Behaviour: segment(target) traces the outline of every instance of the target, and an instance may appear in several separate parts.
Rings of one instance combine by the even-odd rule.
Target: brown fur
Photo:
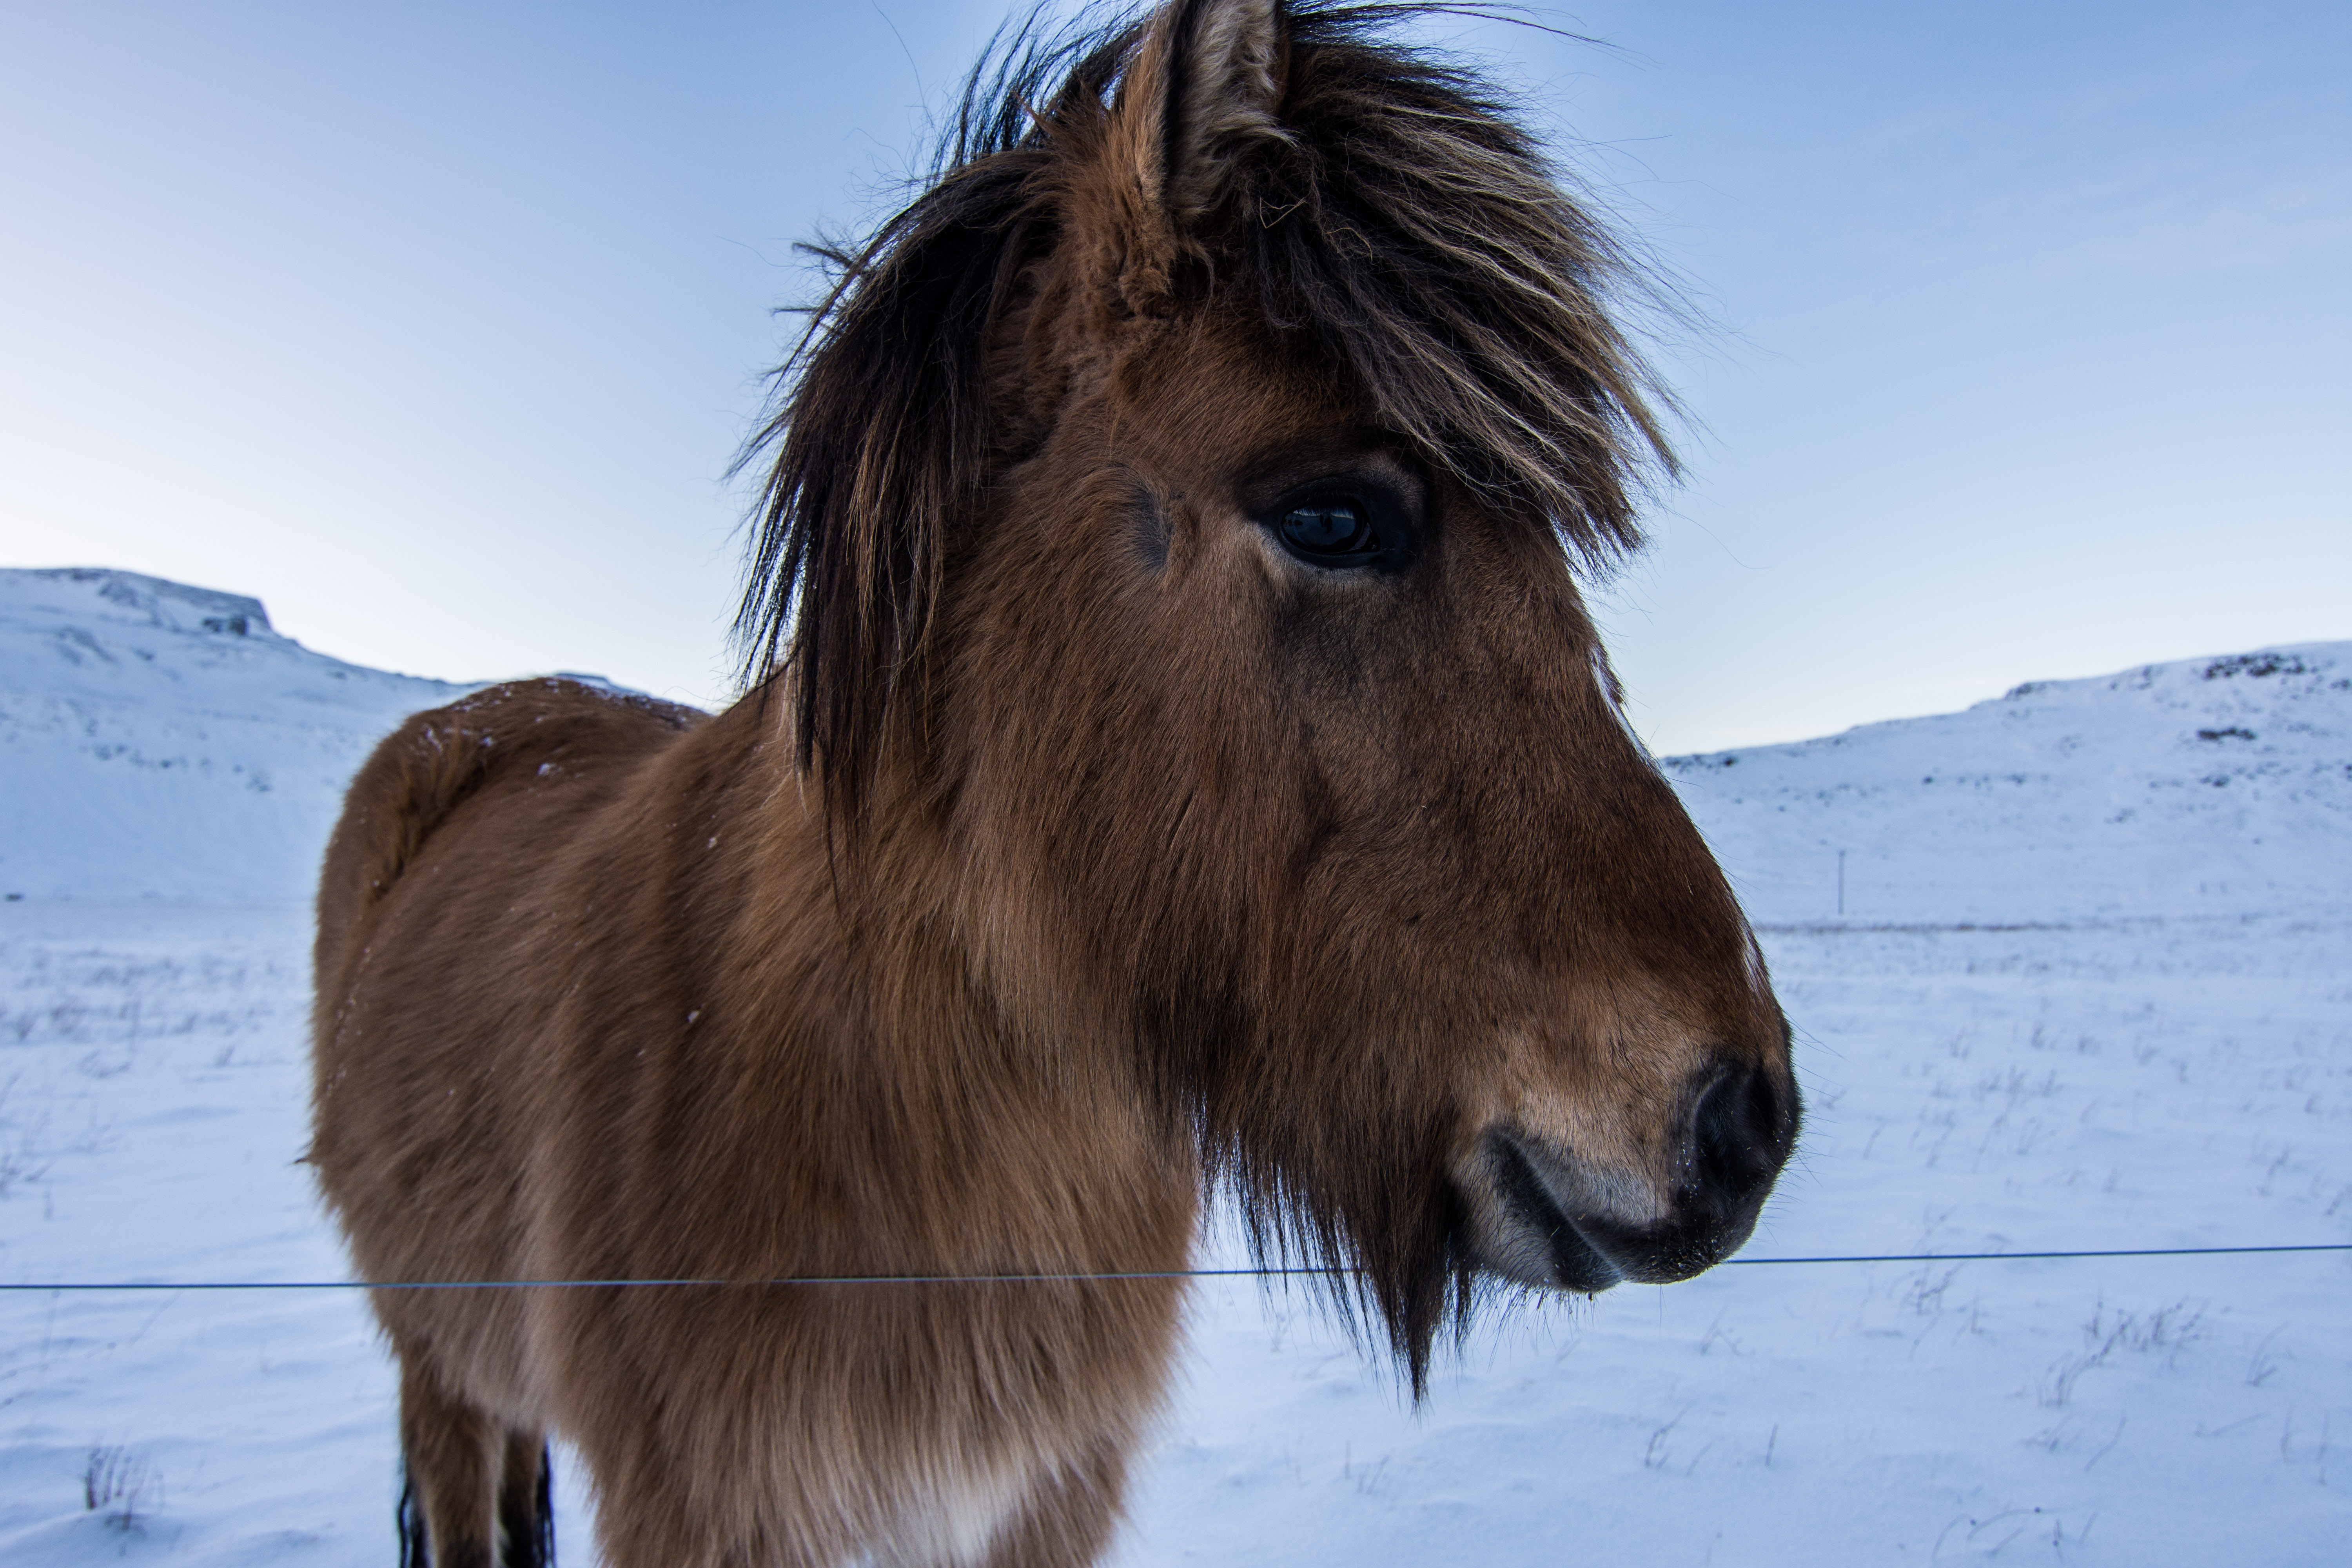
[[[404,1447],[435,1560],[488,1562],[541,1430],[575,1442],[596,1481],[603,1549],[613,1564],[1087,1563],[1101,1551],[1174,1355],[1181,1289],[1173,1279],[775,1285],[791,1277],[1171,1271],[1187,1264],[1204,1179],[1230,1181],[1267,1253],[1340,1264],[1419,1388],[1435,1333],[1485,1273],[1562,1289],[1696,1273],[1743,1238],[1796,1131],[1784,1026],[1736,902],[1668,788],[1629,735],[1561,542],[1591,555],[1632,541],[1631,465],[1655,434],[1635,364],[1595,292],[1614,254],[1473,84],[1380,42],[1362,15],[1279,15],[1260,0],[1184,0],[1137,27],[1063,49],[1021,42],[968,102],[952,167],[848,268],[793,372],[745,629],[770,670],[756,696],[715,719],[557,680],[502,688],[409,721],[362,770],[329,852],[320,894],[315,1160],[363,1277],[384,1280],[719,1279],[738,1285],[377,1291],[375,1308],[404,1368]],[[1416,521],[1409,564],[1334,572],[1287,554],[1267,519],[1283,492],[1331,477],[1389,496]]]

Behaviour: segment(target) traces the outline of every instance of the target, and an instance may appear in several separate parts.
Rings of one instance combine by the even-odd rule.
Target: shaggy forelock
[[[1672,472],[1674,460],[1651,405],[1665,398],[1608,310],[1642,276],[1604,228],[1570,196],[1538,145],[1470,72],[1380,37],[1412,6],[1302,13],[1295,18],[1284,142],[1268,142],[1239,184],[1229,229],[1243,275],[1276,324],[1315,333],[1362,389],[1381,422],[1490,507],[1547,518],[1591,566],[1640,543],[1633,498],[1648,471]]]
[[[1372,416],[1484,505],[1544,521],[1589,568],[1639,544],[1634,502],[1647,478],[1675,469],[1655,411],[1665,398],[1608,310],[1644,280],[1607,231],[1570,196],[1537,142],[1471,72],[1397,40],[1399,25],[1447,6],[1381,5],[1291,9],[1280,130],[1236,153],[1220,202],[1186,237],[1199,280],[1216,294],[1244,290],[1273,326],[1311,339],[1370,405]],[[919,665],[951,529],[972,517],[993,463],[985,363],[989,331],[1023,268],[1056,242],[1056,162],[1093,141],[1068,132],[1106,116],[1145,34],[1134,17],[1054,30],[1037,14],[1003,32],[969,79],[922,195],[860,246],[814,247],[834,268],[834,282],[778,379],[778,407],[739,460],[738,471],[774,453],[761,497],[737,636],[751,684],[791,670],[798,757],[853,825],[896,699]]]

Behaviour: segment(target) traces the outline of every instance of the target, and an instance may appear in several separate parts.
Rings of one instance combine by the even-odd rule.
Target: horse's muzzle
[[[1656,1284],[1685,1279],[1723,1260],[1747,1239],[1774,1181],[1793,1148],[1800,1118],[1799,1095],[1785,1071],[1740,1067],[1710,1068],[1696,1083],[1676,1142],[1676,1157],[1664,1204],[1651,1183],[1598,1166],[1575,1151],[1507,1124],[1488,1129],[1465,1178],[1487,1189],[1468,1194],[1474,1219],[1473,1251],[1480,1266],[1525,1284],[1586,1292],[1601,1290],[1624,1280]]]

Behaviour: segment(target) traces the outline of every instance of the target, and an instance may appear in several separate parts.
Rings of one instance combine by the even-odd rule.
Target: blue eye
[[[1280,531],[1285,543],[1302,555],[1311,557],[1357,556],[1379,548],[1366,507],[1350,497],[1312,500],[1288,509],[1282,518]]]
[[[1290,556],[1308,565],[1335,573],[1370,569],[1391,574],[1405,567],[1413,555],[1420,528],[1418,497],[1402,492],[1396,484],[1377,475],[1331,473],[1269,499],[1254,515]]]

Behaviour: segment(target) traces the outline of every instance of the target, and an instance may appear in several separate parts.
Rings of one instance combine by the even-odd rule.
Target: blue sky
[[[846,0],[823,5],[591,6],[14,5],[0,26],[0,564],[111,564],[262,595],[283,630],[343,658],[452,679],[576,668],[704,702],[723,697],[742,496],[720,480],[790,328],[771,310],[807,296],[792,240],[876,216],[919,144],[923,119],[1004,11],[995,5]],[[1752,743],[1962,704],[2020,681],[2284,640],[2352,637],[2352,13],[2339,5],[1604,5],[1545,14],[1610,47],[1473,23],[1444,31],[1514,82],[1638,238],[1682,279],[1709,324],[1657,347],[1691,414],[1688,483],[1653,512],[1654,551],[1595,595],[1644,731],[1664,751]]]

